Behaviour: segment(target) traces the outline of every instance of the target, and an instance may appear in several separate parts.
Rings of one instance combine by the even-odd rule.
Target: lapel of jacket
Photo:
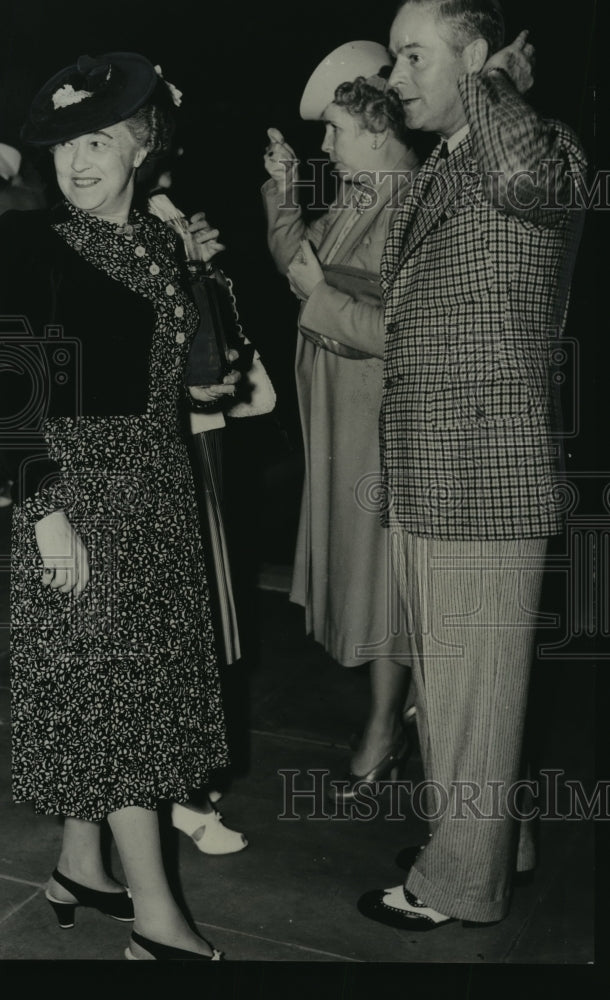
[[[340,248],[336,262],[346,258],[361,240],[368,230],[376,221],[382,211],[390,210],[388,204],[392,198],[403,201],[412,182],[411,178],[417,172],[417,160],[414,154],[409,152],[405,155],[401,154],[400,160],[393,167],[400,177],[397,185],[391,177],[387,177],[379,184],[374,186],[376,198],[374,204],[359,215]],[[353,209],[348,208],[336,211],[336,217],[328,228],[319,247],[319,254],[322,261],[330,252]],[[352,195],[350,185],[345,185],[340,196],[347,205]]]
[[[342,182],[336,202],[331,211],[332,219],[318,248],[319,259],[324,262],[337,240],[344,227],[348,222],[355,210],[351,205],[352,192],[351,185]],[[342,244],[339,254],[339,258],[343,257],[345,253],[353,244],[353,238],[355,230],[361,233],[364,225],[363,219],[368,213],[364,212],[357,219],[352,229]]]
[[[381,263],[381,273],[382,283],[384,287],[389,285],[398,269],[401,261],[406,235],[410,230],[414,223],[423,194],[430,183],[437,166],[440,149],[440,145],[431,152],[420,170],[402,207],[398,212],[388,237]]]
[[[468,136],[462,141],[445,162],[439,160],[440,144],[432,153],[418,176],[410,194],[392,229],[384,258],[382,275],[386,291],[396,278],[402,264],[407,257],[413,254],[434,228],[443,220],[459,200],[465,176],[471,165],[471,144]]]

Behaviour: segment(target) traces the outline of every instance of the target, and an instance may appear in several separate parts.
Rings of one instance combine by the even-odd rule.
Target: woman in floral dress
[[[136,923],[125,955],[139,959],[208,959],[220,956],[187,925],[171,894],[161,860],[157,807],[159,800],[188,801],[189,790],[205,784],[211,771],[227,763],[226,738],[194,492],[182,428],[183,370],[198,316],[185,284],[174,234],[161,222],[132,208],[136,172],[146,158],[163,150],[169,141],[173,93],[146,59],[133,53],[110,53],[95,59],[84,57],[52,78],[36,96],[22,137],[34,146],[50,148],[64,203],[49,212],[8,213],[1,219],[0,314],[18,318],[2,325],[3,373],[17,418],[9,445],[19,488],[13,527],[12,608],[13,791],[16,801],[32,800],[37,812],[65,816],[63,845],[46,894],[64,928],[73,925],[75,905],[92,906],[116,918]],[[100,822],[107,818],[129,886],[128,891],[105,874],[100,853]],[[192,390],[204,402],[234,391],[232,374],[224,385]],[[24,406],[22,372],[43,372]]]

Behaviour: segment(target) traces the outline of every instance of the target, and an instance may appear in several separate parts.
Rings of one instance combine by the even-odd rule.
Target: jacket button
[[[397,323],[395,322],[390,322],[389,324],[388,322],[386,329],[387,329],[387,333],[391,335],[395,333],[397,329]]]

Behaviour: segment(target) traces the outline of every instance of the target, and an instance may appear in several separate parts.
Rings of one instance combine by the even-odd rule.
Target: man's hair
[[[404,0],[399,6],[399,11],[408,4],[436,6],[438,19],[448,24],[452,32],[452,44],[460,52],[472,41],[477,38],[482,38],[488,43],[490,55],[500,50],[504,46],[505,31],[504,18],[500,0]]]

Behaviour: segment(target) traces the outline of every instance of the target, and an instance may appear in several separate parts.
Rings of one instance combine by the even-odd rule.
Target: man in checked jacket
[[[505,48],[503,16],[496,0],[406,0],[392,24],[390,48],[397,61],[389,81],[403,101],[408,127],[437,132],[442,141],[421,169],[390,233],[381,267],[387,322],[381,428],[382,467],[387,496],[387,522],[394,535],[397,573],[411,651],[422,756],[429,794],[422,809],[430,820],[431,835],[401,886],[366,893],[357,904],[364,916],[411,931],[433,929],[453,919],[476,924],[500,921],[508,911],[515,871],[532,869],[535,861],[513,788],[520,777],[523,728],[538,606],[548,537],[562,532],[563,517],[559,470],[560,448],[550,366],[553,347],[563,330],[570,282],[583,216],[573,205],[574,192],[587,167],[578,139],[560,122],[542,120],[520,96],[531,87],[534,51],[525,32]]]

